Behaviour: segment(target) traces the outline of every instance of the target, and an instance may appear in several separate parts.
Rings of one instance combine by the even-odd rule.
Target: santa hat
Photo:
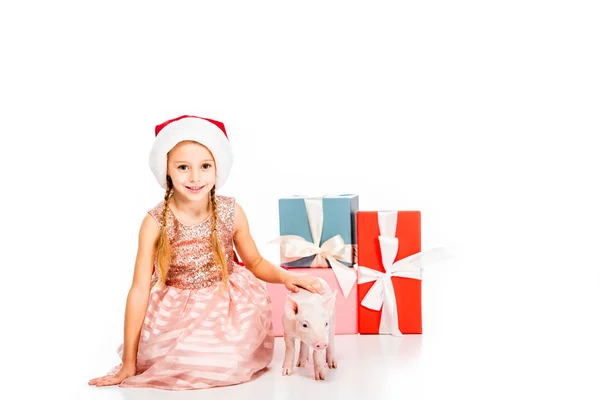
[[[187,115],[183,115],[156,126],[155,131],[155,140],[151,150],[149,160],[151,169],[157,180],[164,190],[167,186],[166,180],[167,174],[167,153],[180,142],[188,140],[200,143],[210,150],[216,163],[216,178],[215,189],[217,190],[224,185],[230,173],[233,160],[233,155],[231,146],[223,123],[211,119]]]

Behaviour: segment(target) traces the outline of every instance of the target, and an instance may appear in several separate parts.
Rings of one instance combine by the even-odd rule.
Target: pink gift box
[[[332,290],[338,290],[335,303],[336,320],[335,329],[335,335],[348,334],[358,334],[358,311],[357,288],[356,283],[347,298],[344,298],[332,268],[301,268],[295,267],[291,271],[295,273],[306,273],[312,276],[321,278],[325,280]],[[277,337],[283,337],[283,332],[282,319],[284,306],[289,292],[284,284],[276,284],[266,283],[267,291],[272,301],[272,314],[274,335]]]

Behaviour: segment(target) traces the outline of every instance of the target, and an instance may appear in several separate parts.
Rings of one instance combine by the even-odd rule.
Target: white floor
[[[251,382],[235,386],[190,392],[171,392],[159,390],[133,389],[123,389],[115,387],[90,387],[80,393],[94,399],[162,399],[185,398],[220,399],[226,396],[237,399],[284,399],[337,398],[392,398],[399,393],[412,398],[420,398],[424,388],[421,383],[420,364],[423,342],[423,337],[419,335],[410,335],[400,338],[388,336],[375,336],[345,335],[336,337],[339,368],[327,371],[326,381],[314,381],[312,366],[296,368],[292,376],[281,376],[281,367],[284,351],[284,344],[282,338],[276,338],[275,356],[271,368]]]
[[[549,348],[544,351],[535,345],[535,341],[523,333],[521,343],[515,334],[506,343],[518,339],[507,347],[498,342],[499,337],[479,338],[466,334],[450,338],[435,338],[424,335],[407,335],[402,337],[346,335],[337,337],[338,370],[329,370],[326,381],[314,381],[311,366],[297,369],[292,377],[281,376],[284,345],[280,338],[276,338],[276,350],[271,369],[251,382],[236,386],[196,391],[177,392],[148,389],[123,389],[116,387],[88,387],[82,382],[77,382],[75,394],[66,390],[62,394],[63,398],[92,399],[127,399],[131,400],[154,399],[282,399],[436,399],[458,394],[461,399],[534,398],[553,393],[562,398],[597,399],[600,392],[596,381],[597,359],[587,365],[561,363],[568,355]],[[97,366],[100,372],[107,366]],[[565,336],[564,341],[572,340]]]

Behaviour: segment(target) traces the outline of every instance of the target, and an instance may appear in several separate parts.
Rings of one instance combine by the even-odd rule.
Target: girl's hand
[[[283,282],[287,289],[295,293],[299,291],[299,288],[303,288],[313,293],[325,294],[325,290],[319,280],[307,274],[296,273],[288,272]]]
[[[117,385],[127,378],[136,375],[136,369],[135,365],[131,364],[123,364],[118,372],[113,375],[108,375],[90,380],[87,385],[104,386]]]

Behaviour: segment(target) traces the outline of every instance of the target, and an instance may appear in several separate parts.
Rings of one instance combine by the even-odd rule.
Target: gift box
[[[309,197],[293,196],[279,199],[279,216],[280,236],[271,243],[280,245],[280,264],[287,268],[333,268],[343,294],[347,297],[356,279],[356,274],[353,269],[356,259],[356,215],[359,204],[357,194],[342,194],[317,197]]]
[[[353,263],[354,250],[352,245],[356,244],[356,234],[355,221],[358,208],[358,195],[352,194],[344,194],[340,195],[327,195],[320,197],[310,197],[292,196],[279,199],[279,216],[280,236],[298,236],[308,243],[313,244],[318,248],[322,248],[326,242],[339,235],[344,245],[351,245],[347,248],[350,252],[349,259],[337,259],[343,264],[350,267]],[[316,253],[309,254],[298,251],[294,254],[285,254],[285,247],[281,245],[281,265],[287,267],[325,267],[330,266],[328,260],[317,257]]]
[[[358,330],[357,287],[355,284],[347,297],[344,297],[332,268],[294,268],[291,272],[306,273],[324,279],[332,290],[338,290],[335,302],[335,311],[336,315],[335,330],[335,335],[352,334],[356,334]],[[283,336],[283,330],[282,319],[284,307],[289,292],[283,284],[277,284],[267,283],[266,288],[272,302],[272,313],[274,336],[279,337]]]
[[[421,279],[419,260],[407,258],[421,253],[421,213],[417,211],[394,211],[390,212],[372,211],[358,211],[357,216],[358,275],[358,333],[363,334],[422,334]],[[398,262],[404,258],[405,262]]]

